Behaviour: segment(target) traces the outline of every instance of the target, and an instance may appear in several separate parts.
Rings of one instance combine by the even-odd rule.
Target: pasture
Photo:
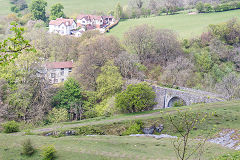
[[[143,24],[147,24],[159,29],[169,29],[174,31],[178,34],[180,38],[192,38],[192,37],[200,35],[202,32],[206,31],[209,24],[216,24],[225,22],[233,18],[239,18],[240,20],[240,10],[235,10],[231,11],[214,13],[210,13],[198,14],[194,15],[182,14],[163,16],[152,17],[148,18],[132,19],[123,20],[115,27],[111,30],[110,29],[110,34],[116,36],[121,39],[123,38],[123,34],[129,30],[131,28],[135,26]]]
[[[0,17],[3,16],[4,16],[10,13],[11,11],[10,12],[11,5],[9,0],[0,0]]]
[[[115,6],[119,1],[121,5],[124,6],[128,4],[128,0],[120,0],[122,1],[116,0],[46,0],[48,4],[48,8],[49,10],[51,6],[57,3],[61,3],[64,7],[64,11],[67,16],[71,17],[75,17],[79,14],[84,13],[92,13],[97,12],[95,13],[104,12],[106,15],[110,10],[114,10]],[[31,2],[31,0],[27,0],[28,4],[32,3]]]

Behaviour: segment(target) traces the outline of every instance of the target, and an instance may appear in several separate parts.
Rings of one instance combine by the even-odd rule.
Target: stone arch
[[[184,106],[186,105],[186,101],[181,98],[181,97],[176,96],[174,97],[173,97],[168,101],[167,106],[168,108],[173,107],[175,103],[179,103],[179,105]]]

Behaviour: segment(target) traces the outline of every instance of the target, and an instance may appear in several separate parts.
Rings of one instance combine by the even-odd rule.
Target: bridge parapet
[[[212,103],[221,101],[225,101],[226,100],[222,98],[222,96],[212,93],[203,91],[190,89],[186,88],[182,88],[178,89],[168,88],[157,86],[152,86],[156,94],[156,96],[155,100],[158,104],[154,106],[154,109],[158,109],[172,107],[172,106],[174,103],[174,102],[179,100],[183,101],[185,105],[191,105],[197,103]]]

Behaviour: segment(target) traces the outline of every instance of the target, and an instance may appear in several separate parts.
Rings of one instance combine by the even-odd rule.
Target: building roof
[[[64,24],[66,26],[71,26],[75,21],[72,19],[58,18],[55,20],[51,20],[49,23],[49,25],[54,25],[58,26],[62,24]]]
[[[68,61],[64,62],[50,62],[46,63],[46,68],[49,69],[53,69],[68,68],[73,68],[73,62],[71,61]]]
[[[85,18],[87,20],[94,20],[92,19],[96,20],[100,20],[104,18],[102,16],[94,15],[86,15],[82,14],[78,16],[77,19],[81,19]]]

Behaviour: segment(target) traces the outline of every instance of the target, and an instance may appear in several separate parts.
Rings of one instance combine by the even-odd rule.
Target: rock
[[[149,128],[143,128],[142,130],[144,134],[153,134],[155,129],[155,126],[153,126]]]
[[[155,131],[159,133],[161,133],[164,128],[163,124],[160,124],[159,126],[155,128]]]
[[[175,136],[173,136],[165,134],[158,135],[148,134],[133,134],[129,136],[142,137],[152,137],[157,139],[166,138],[178,138]]]

